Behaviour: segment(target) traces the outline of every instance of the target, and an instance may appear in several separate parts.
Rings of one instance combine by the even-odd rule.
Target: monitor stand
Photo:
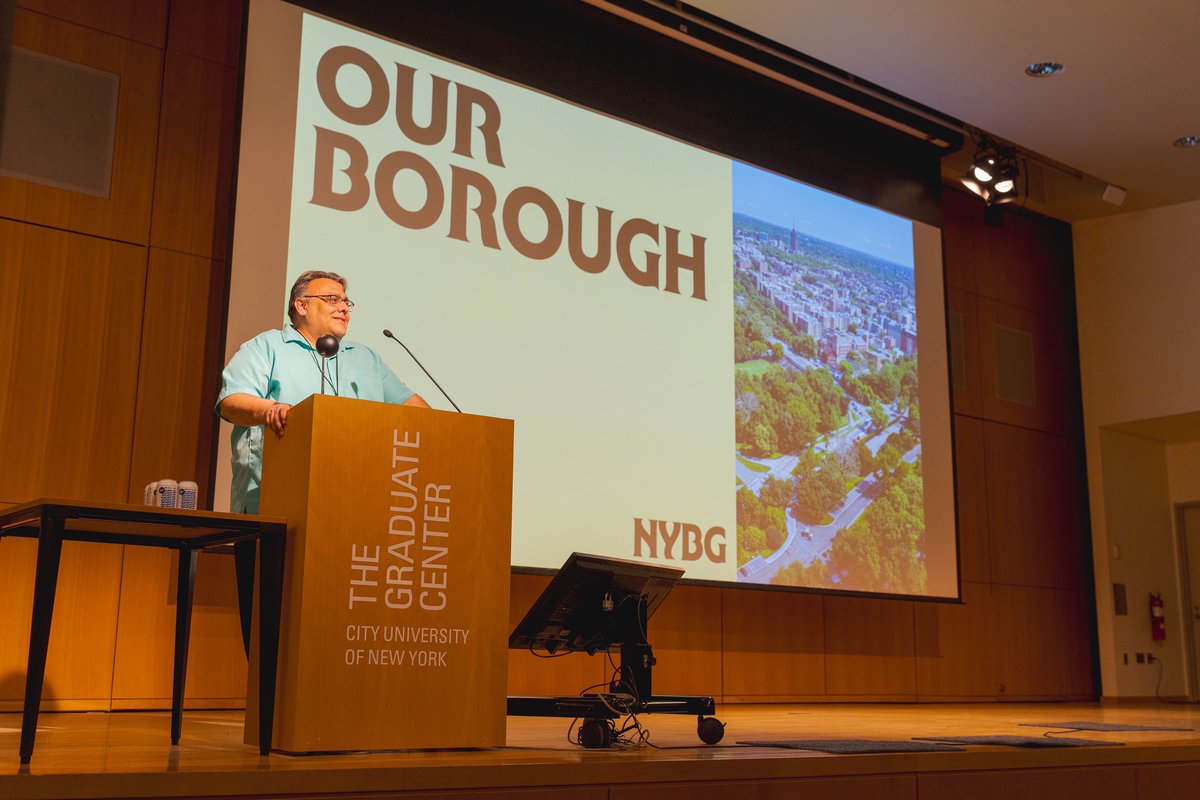
[[[617,603],[609,641],[620,644],[620,662],[616,677],[609,685],[609,693],[542,697],[534,696],[509,696],[507,702],[508,716],[530,716],[575,718],[584,720],[580,727],[579,743],[586,748],[605,748],[613,743],[616,731],[613,721],[630,714],[669,714],[697,716],[697,735],[706,744],[717,744],[723,737],[725,725],[714,717],[715,705],[713,698],[708,696],[652,695],[652,669],[656,662],[647,637],[646,603],[642,602]],[[597,650],[590,650],[587,655],[593,655]]]

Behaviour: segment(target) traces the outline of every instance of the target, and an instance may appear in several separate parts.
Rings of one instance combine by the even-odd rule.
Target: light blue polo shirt
[[[288,325],[280,329],[269,330],[242,344],[224,370],[216,410],[219,415],[221,402],[232,394],[245,394],[292,405],[321,392],[320,355],[294,327]],[[326,363],[325,394],[402,404],[414,394],[370,347],[342,339],[338,353]],[[231,436],[232,464],[231,511],[238,513],[258,513],[265,426],[248,427],[235,425]]]

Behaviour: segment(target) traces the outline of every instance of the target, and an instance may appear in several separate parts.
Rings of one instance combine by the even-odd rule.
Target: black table
[[[274,711],[286,522],[283,518],[54,499],[39,499],[0,511],[0,536],[32,537],[38,540],[34,596],[20,746],[20,764],[29,764],[34,746],[63,540],[172,548],[179,552],[171,736],[173,746],[179,742],[195,573],[198,551],[217,545],[259,541],[259,643],[259,745],[261,755],[270,753]]]

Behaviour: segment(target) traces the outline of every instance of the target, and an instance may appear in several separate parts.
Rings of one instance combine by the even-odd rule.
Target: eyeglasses
[[[331,295],[303,295],[302,298],[314,298],[319,299],[332,306],[337,307],[343,305],[350,311],[357,305],[352,301],[345,297],[329,294]]]

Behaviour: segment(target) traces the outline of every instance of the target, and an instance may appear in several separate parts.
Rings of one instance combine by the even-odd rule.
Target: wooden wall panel
[[[105,710],[109,708],[123,548],[119,546],[66,541],[63,546],[53,622],[50,637],[43,693],[45,710]],[[37,544],[32,539],[0,537],[0,621],[0,711],[17,711],[22,707],[27,661]]]
[[[198,444],[210,440],[217,421],[213,409],[219,387],[205,377],[218,367],[219,354],[207,327],[209,307],[222,288],[219,280],[221,265],[210,260],[151,248],[146,287],[146,310],[143,323],[132,457],[129,473],[128,502],[140,502],[145,484],[160,478],[198,481],[201,499],[207,496],[209,469],[212,455]]]
[[[52,17],[159,48],[163,48],[166,32],[168,0],[107,0],[100,4],[92,0],[16,0],[16,5]]]
[[[731,798],[752,798],[756,800],[794,800],[799,797],[808,800],[877,800],[882,797],[891,800],[916,800],[916,778],[912,774],[860,777],[800,779],[761,781],[728,781],[697,783],[674,783],[667,785],[614,786],[609,789],[609,800],[727,800]]]
[[[1200,765],[1193,764],[1170,764],[1138,767],[1136,775],[1137,797],[1141,800],[1192,800],[1200,795]]]
[[[984,223],[984,206],[981,200],[959,190],[943,191],[943,209],[945,216],[945,239],[948,244],[947,274],[950,285],[990,299],[1049,315],[1062,315],[1068,311],[1073,318],[1074,296],[1070,225],[1012,208],[1004,208],[1002,225],[998,227]]]
[[[830,599],[815,595],[784,592],[741,589],[722,589],[723,650],[722,655],[723,694],[727,702],[757,702],[813,699],[825,695],[825,642],[823,604]]]
[[[997,696],[997,687],[994,648],[992,641],[992,625],[995,618],[992,606],[992,586],[988,583],[963,582],[963,604],[915,603],[916,680],[919,700],[993,699]]]
[[[155,157],[162,51],[153,47],[18,8],[14,20],[14,45],[120,75],[120,85],[110,195],[104,198],[0,176],[0,216],[11,218],[133,243],[145,244],[148,238]]]
[[[152,246],[223,260],[227,247],[237,73],[233,68],[168,49],[164,74],[151,238]]]
[[[959,415],[954,416],[956,485],[958,510],[958,528],[960,555],[960,581],[987,582],[991,580],[991,570],[984,424],[979,420]]]
[[[1081,589],[1088,585],[1088,541],[1083,468],[1076,441],[1045,433],[989,422],[984,425],[986,454],[992,577],[996,583]]]
[[[1135,797],[1135,768],[1131,766],[1100,766],[1062,769],[959,772],[937,774],[923,774],[918,776],[918,796],[923,800],[960,800],[965,797],[974,800],[1063,800],[1067,798],[1087,798],[1091,800],[1128,800]]]
[[[612,671],[603,655],[574,654],[550,658],[536,656],[527,651],[508,650],[508,670],[509,694],[538,696],[578,694],[586,688],[608,680]],[[513,574],[510,583],[510,631],[518,624],[550,580],[548,576],[521,574]]]
[[[948,336],[954,337],[954,317],[958,318],[962,350],[961,361],[953,358],[954,342],[951,338],[951,378],[952,400],[954,413],[976,416],[980,415],[982,410],[981,391],[982,382],[979,349],[978,298],[973,294],[950,286],[947,290],[947,304],[950,316],[951,328],[948,332]]]
[[[548,789],[525,787],[510,789],[487,789],[450,791],[434,791],[426,793],[387,793],[370,795],[377,800],[609,800],[608,788],[603,786],[570,787],[566,786],[559,786]],[[307,795],[305,800],[347,800],[347,794],[335,795]]]
[[[114,709],[170,708],[174,639],[177,554],[161,548],[127,547],[120,593],[120,619],[116,637],[112,699]],[[203,553],[198,562],[186,686],[189,707],[235,707],[244,703],[246,684],[246,662],[241,635],[232,555]]]
[[[16,44],[118,73],[123,77],[113,192],[110,201],[0,178],[0,215],[154,247],[132,247],[0,220],[0,255],[6,286],[17,286],[17,312],[0,321],[0,335],[20,345],[0,351],[0,380],[15,390],[0,393],[0,500],[21,501],[40,493],[112,500],[140,497],[140,487],[153,478],[207,475],[217,365],[210,345],[221,322],[234,76],[240,41],[241,0],[90,3],[85,0],[19,0]],[[767,591],[681,587],[651,623],[651,641],[658,647],[658,691],[717,695],[726,701],[986,697],[1001,676],[1008,696],[1065,697],[1091,693],[1086,593],[1086,511],[1079,448],[1078,378],[1074,348],[1069,228],[1008,212],[1002,229],[985,226],[980,201],[951,190],[944,198],[948,305],[963,315],[967,387],[955,394],[964,606],[936,605]],[[112,622],[107,646],[118,675],[81,663],[78,673],[51,675],[52,690],[77,702],[128,707],[166,703],[173,622],[171,555],[142,550],[125,554],[119,631]],[[227,557],[204,558],[194,631],[189,694],[197,704],[240,697],[245,682]],[[1032,330],[1038,369],[1038,406],[1029,412],[995,400],[990,326],[995,320]],[[510,691],[515,694],[570,694],[608,678],[606,660],[578,655],[547,661],[510,651]],[[84,608],[73,592],[117,606],[109,571],[120,566],[120,547],[71,562],[83,570],[61,602]],[[12,575],[0,598],[29,590],[18,576],[30,571],[19,542],[0,543],[0,574]],[[512,578],[511,620],[516,623],[548,579],[520,574]],[[91,682],[108,679],[113,692],[98,700]],[[72,655],[52,650],[51,661],[69,665]]]
[[[1071,232],[1068,224],[1013,212],[1005,213],[1003,228],[989,228],[989,260],[986,268],[978,270],[975,279],[975,292],[981,296],[1033,311],[1045,316],[1065,317],[1074,325],[1074,293],[1071,246]]]
[[[979,370],[981,374],[980,415],[988,419],[1019,426],[1048,430],[1050,423],[1047,407],[1053,402],[1056,389],[1055,381],[1048,371],[1049,365],[1043,351],[1044,336],[1037,315],[1025,309],[978,297],[976,305],[976,338],[978,342]],[[998,394],[1001,381],[996,370],[1015,370],[999,361],[995,348],[997,333],[1005,329],[1018,331],[1030,337],[1033,362],[1029,378],[1032,382],[1033,401],[1027,404],[1003,398]]]
[[[0,350],[0,420],[0,483],[6,500],[21,502],[41,496],[122,502],[127,495],[144,287],[144,249],[0,219],[0,272],[3,276],[9,312],[0,316],[0,340],[11,344]]]
[[[168,49],[202,58],[236,68],[239,62],[243,0],[171,0]]]
[[[885,600],[863,597],[831,596],[824,599],[824,610],[826,691],[831,697],[843,699],[864,699],[915,700],[917,691],[915,666],[914,605],[911,601]]]
[[[653,670],[653,689],[656,694],[704,695],[720,697],[722,689],[721,658],[721,591],[709,587],[677,586],[649,621],[648,636],[658,663]]]
[[[980,200],[956,191],[943,191],[942,201],[943,221],[943,257],[946,273],[946,285],[950,288],[972,293],[976,292],[976,261],[980,256],[981,247],[978,241],[983,225],[983,206]]]
[[[1094,635],[1092,592],[1090,587],[1080,591],[1057,592],[1063,613],[1053,618],[1051,624],[1051,635],[1060,643],[1062,668],[1067,680],[1066,695],[1073,698],[1090,698],[1096,696],[1100,688],[1095,684],[1092,660],[1092,642]]]
[[[1017,586],[994,585],[995,647],[998,683],[1003,687],[1002,696],[1008,699],[1084,698],[1092,694],[1088,648],[1090,627],[1085,592]]]
[[[981,415],[988,419],[1065,435],[1075,435],[1078,425],[1079,403],[1078,362],[1064,342],[1073,344],[1073,317],[1064,318],[1041,315],[1015,306],[980,297],[977,306],[979,369],[981,379],[980,402]],[[998,364],[993,343],[997,326],[1028,333],[1032,338],[1035,402],[1030,405],[1001,398],[997,393],[998,369],[1003,370],[1006,366]]]

